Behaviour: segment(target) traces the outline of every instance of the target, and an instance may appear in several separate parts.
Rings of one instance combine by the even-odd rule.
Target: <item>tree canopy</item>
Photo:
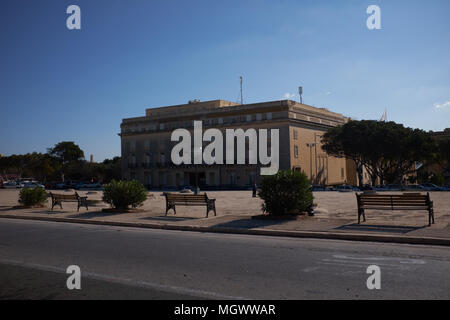
[[[64,179],[73,180],[92,180],[104,182],[108,182],[113,179],[121,179],[121,157],[115,157],[112,159],[106,159],[101,163],[91,163],[84,160],[84,152],[73,142],[60,142],[52,148],[48,148],[48,153],[39,153],[35,152],[31,153],[7,156],[0,157],[0,174],[16,174],[22,177],[34,178],[42,182],[51,181],[58,181],[62,179],[62,175],[64,172]]]
[[[353,120],[341,126],[332,128],[322,138],[323,148],[328,154],[340,157],[346,157],[355,161],[357,167],[360,184],[362,180],[362,167],[365,167],[371,177],[373,185],[378,178],[381,182],[394,182],[401,183],[405,175],[414,172],[416,162],[422,161],[435,158],[437,153],[437,148],[436,143],[428,133],[422,130],[408,128],[394,122],[382,122],[371,120],[367,120],[357,121]]]
[[[48,153],[54,157],[58,160],[63,163],[67,163],[80,161],[84,159],[84,153],[79,146],[72,141],[64,141],[60,142],[53,147],[48,149]]]

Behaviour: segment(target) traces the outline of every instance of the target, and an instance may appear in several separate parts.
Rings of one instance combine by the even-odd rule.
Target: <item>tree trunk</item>
[[[362,187],[363,185],[363,166],[360,164],[358,164],[356,168],[357,172],[358,179],[359,185],[359,187]]]

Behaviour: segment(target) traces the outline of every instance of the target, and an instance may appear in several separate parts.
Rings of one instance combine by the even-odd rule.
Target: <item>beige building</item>
[[[242,105],[222,100],[204,101],[193,100],[187,104],[147,109],[144,117],[123,119],[121,126],[122,174],[124,179],[137,179],[150,188],[158,188],[170,186],[177,187],[188,185],[193,186],[197,184],[201,187],[242,187],[251,186],[254,181],[259,182],[261,165],[250,165],[247,160],[245,165],[205,165],[174,165],[171,160],[171,150],[178,142],[171,142],[171,134],[175,129],[183,128],[193,132],[193,121],[202,121],[203,132],[211,127],[223,131],[225,144],[225,129],[279,129],[279,170],[291,169],[304,172],[311,180],[313,184],[335,185],[347,182],[347,166],[346,159],[329,156],[321,149],[321,136],[331,127],[344,124],[348,119],[340,114],[335,113],[323,108],[318,108],[288,100],[276,101]]]

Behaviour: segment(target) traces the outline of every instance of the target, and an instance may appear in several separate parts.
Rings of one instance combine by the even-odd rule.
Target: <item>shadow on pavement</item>
[[[112,216],[116,215],[127,214],[127,212],[99,211],[92,211],[82,212],[82,208],[80,208],[80,212],[79,213],[75,213],[72,215],[66,217],[69,218],[73,218],[86,219],[102,217]]]
[[[6,211],[17,210],[17,209],[11,206],[0,206],[0,211]]]
[[[335,228],[335,230],[352,231],[368,231],[377,232],[396,233],[405,234],[414,231],[426,228],[427,225],[417,227],[415,226],[400,226],[378,225],[370,225],[352,224],[348,224],[350,225],[345,225]]]
[[[233,220],[228,222],[220,223],[215,225],[211,225],[210,227],[217,228],[235,228],[248,229],[265,227],[269,226],[282,224],[288,221],[286,220],[264,220],[252,219],[248,218],[250,219],[245,219]]]
[[[202,218],[190,217],[185,217],[167,216],[156,216],[154,217],[149,217],[141,218],[142,220],[159,221],[166,221],[171,222],[180,221],[197,220]]]

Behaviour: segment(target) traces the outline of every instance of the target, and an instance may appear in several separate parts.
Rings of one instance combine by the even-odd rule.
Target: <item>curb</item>
[[[81,224],[100,225],[140,228],[168,230],[187,231],[211,233],[216,233],[237,234],[300,238],[358,241],[409,244],[427,245],[450,246],[450,238],[417,237],[388,235],[378,235],[359,233],[343,233],[315,231],[290,231],[284,230],[262,229],[257,228],[253,229],[243,229],[216,227],[182,226],[144,223],[119,222],[109,221],[96,221],[72,218],[42,217],[19,216],[11,215],[0,215],[0,218],[27,220],[32,220],[56,222],[65,222]]]

